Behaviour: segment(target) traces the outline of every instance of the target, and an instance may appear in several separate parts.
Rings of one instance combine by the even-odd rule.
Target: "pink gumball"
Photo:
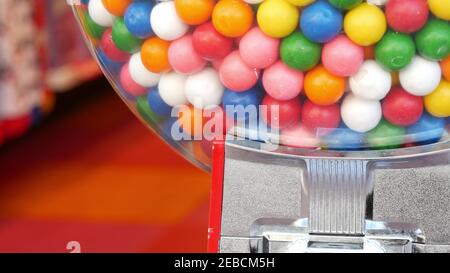
[[[223,59],[216,59],[218,60],[213,60],[211,63],[213,68],[219,71],[221,66],[223,62]]]
[[[316,148],[320,146],[320,140],[308,129],[304,126],[300,124],[291,127],[282,131],[280,139],[282,145],[299,148]]]
[[[364,48],[356,44],[344,35],[339,35],[331,41],[324,46],[322,53],[322,62],[326,69],[337,76],[348,77],[356,74],[362,65],[364,61]]]
[[[242,92],[247,90],[253,87],[257,82],[259,78],[259,70],[248,67],[244,62],[241,57],[239,51],[236,50],[228,55],[223,61],[220,67],[220,78],[224,86],[231,90],[238,92]]]
[[[123,90],[128,93],[134,96],[140,96],[146,94],[147,90],[147,89],[141,86],[135,82],[132,78],[130,73],[129,72],[129,65],[127,62],[122,68],[120,75],[120,80]]]
[[[206,65],[207,61],[200,56],[195,50],[193,44],[192,35],[189,34],[171,43],[168,53],[169,62],[172,68],[177,72],[183,74],[191,74],[196,73],[202,70]]]
[[[273,64],[278,60],[279,56],[279,47],[280,43],[279,39],[275,39],[270,37],[266,35],[257,27],[255,27],[242,37],[239,46],[240,53],[243,60],[249,67],[261,69],[268,67]]]
[[[107,58],[112,61],[117,62],[125,62],[130,58],[130,54],[119,49],[117,47],[114,42],[112,38],[112,31],[113,30],[109,29],[104,32],[100,43],[100,47]]]
[[[301,92],[303,88],[304,79],[304,75],[301,71],[293,69],[289,67],[281,61],[279,61],[274,64],[265,70],[263,77],[263,84],[264,88],[269,95],[275,99],[283,101],[290,100],[298,96]]]

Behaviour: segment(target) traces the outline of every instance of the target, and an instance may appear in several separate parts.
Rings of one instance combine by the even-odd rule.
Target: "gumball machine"
[[[89,0],[70,2],[92,53],[116,92],[140,120],[192,163],[212,174],[210,220],[208,252],[273,253],[282,252],[450,252],[450,0],[175,0],[171,1],[137,0]]]

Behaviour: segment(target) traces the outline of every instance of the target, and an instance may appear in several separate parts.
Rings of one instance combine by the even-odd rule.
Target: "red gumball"
[[[285,101],[280,101],[273,98],[267,95],[263,100],[262,105],[263,106],[267,107],[267,113],[261,113],[264,122],[272,128],[277,129],[282,129],[287,128],[296,124],[300,122],[301,116],[301,104],[299,99],[295,98],[291,100]]]
[[[382,106],[385,119],[395,125],[402,126],[409,126],[414,124],[421,118],[424,108],[423,97],[415,96],[407,92],[401,87],[396,87],[390,91],[388,95],[384,100]]]
[[[199,55],[208,60],[214,60],[221,59],[225,57],[232,51],[233,47],[234,40],[230,38],[226,37],[222,35],[216,30],[211,22],[208,22],[197,27],[193,34],[193,45],[195,50]]]
[[[302,111],[302,124],[312,131],[316,136],[324,136],[329,134],[333,132],[339,125],[341,121],[340,107],[336,104],[331,105],[327,106],[321,106],[313,103],[309,100],[304,103]]]
[[[401,32],[408,33],[412,33],[417,31],[421,29],[426,23],[428,19],[429,14],[429,10],[428,5],[426,0],[389,0],[386,6],[386,15],[389,26],[396,31]]]

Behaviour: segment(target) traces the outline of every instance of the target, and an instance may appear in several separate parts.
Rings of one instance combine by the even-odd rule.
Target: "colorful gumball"
[[[450,117],[450,82],[443,79],[436,89],[430,94],[426,96],[424,100],[427,111],[431,114],[436,117]]]
[[[300,6],[301,7],[309,5],[315,1],[317,0],[287,0],[287,1],[296,6]]]
[[[414,41],[412,37],[405,34],[392,32],[388,32],[383,38],[377,45],[375,50],[375,54],[377,62],[387,69],[392,70],[398,70],[402,69],[412,62],[412,60],[416,53],[416,49]]]
[[[90,0],[88,6],[88,12],[91,19],[98,25],[104,27],[108,27],[112,26],[115,18],[115,16],[108,11],[105,7],[101,0]]]
[[[324,106],[331,105],[337,103],[342,97],[346,89],[346,82],[344,78],[336,76],[332,74],[328,71],[321,65],[320,65],[308,72],[305,77],[304,84],[305,94],[313,103]]]
[[[438,61],[443,59],[450,55],[450,23],[443,20],[431,19],[416,35],[417,48],[420,54],[424,57],[429,59]]]
[[[164,40],[170,41],[175,40],[181,37],[188,31],[189,27],[188,25],[184,23],[178,15],[176,11],[175,5],[173,1],[168,1],[166,2],[160,2],[153,8],[150,19],[152,28],[155,34],[160,38]]]
[[[226,37],[230,37],[234,38],[239,37],[245,34],[252,26],[254,17],[253,12],[251,6],[244,2],[239,0],[220,0],[216,5],[213,10],[212,21],[217,31]]]
[[[363,2],[362,0],[329,0],[330,4],[331,4],[337,8],[347,10],[351,9],[355,7]]]
[[[240,121],[244,120],[248,120],[252,114],[257,118],[258,116],[258,111],[262,98],[262,93],[260,89],[256,87],[251,89],[244,92],[236,92],[226,89],[223,98],[223,108],[225,109],[227,116],[236,120]]]
[[[128,7],[125,13],[124,20],[126,26],[129,32],[135,36],[139,38],[144,39],[148,38],[154,34],[152,28],[151,24],[150,19],[151,12],[154,6],[153,2],[135,1]]]
[[[112,38],[112,31],[113,30],[109,29],[104,32],[100,43],[100,47],[105,56],[106,57],[110,60],[114,62],[123,62],[127,61],[130,55],[128,52],[123,51],[118,48],[117,47]]]
[[[147,100],[146,96],[141,96],[136,99],[136,109],[141,118],[148,123],[151,123],[161,121],[161,117],[156,114],[150,107]]]
[[[208,22],[199,26],[194,30],[193,35],[192,41],[195,51],[202,57],[207,60],[219,60],[225,58],[233,49],[233,39],[224,36],[217,32],[212,23]]]
[[[280,51],[281,58],[284,63],[290,67],[296,69],[303,71],[306,71],[311,69],[319,63],[322,49],[322,47],[320,44],[310,41],[305,35],[300,32],[295,32],[290,35],[282,40]]]
[[[293,99],[299,95],[303,88],[303,84],[304,76],[302,72],[291,68],[279,60],[277,63],[266,69],[263,75],[263,85],[266,92],[272,97],[278,100],[284,101]]]
[[[205,68],[205,69],[195,74],[189,76],[186,81],[185,88],[185,95],[188,101],[198,109],[209,109],[217,106],[221,104],[224,91],[224,88],[220,80],[218,73],[215,69],[211,68]]]
[[[280,101],[273,98],[267,95],[263,100],[261,104],[264,107],[266,107],[266,113],[262,113],[262,118],[266,124],[275,129],[284,129],[299,123],[301,118],[301,104],[299,99],[297,98],[287,101]]]
[[[405,141],[405,135],[406,129],[392,124],[384,120],[382,120],[378,126],[367,134],[367,141],[371,148],[376,149],[388,149],[399,148]]]
[[[349,94],[344,100],[341,107],[341,115],[342,119],[346,126],[355,131],[361,133],[365,133],[373,129],[378,125],[382,118],[382,108],[380,102],[376,100],[367,100],[357,97],[353,94]]]
[[[322,43],[328,42],[340,33],[342,29],[343,20],[343,16],[340,10],[331,5],[328,1],[321,0],[316,2],[305,8],[302,12],[300,19],[300,26],[302,31],[306,37],[312,41]]]
[[[272,38],[263,33],[257,26],[245,34],[240,41],[239,45],[239,49],[242,60],[250,67],[253,68],[262,69],[270,66],[275,63],[278,59],[279,55],[279,47],[280,43],[279,39]]]
[[[167,117],[171,116],[172,108],[172,107],[165,103],[161,97],[158,88],[154,87],[149,91],[149,92],[147,96],[147,102],[151,110],[157,115],[161,117]]]
[[[326,69],[332,73],[338,76],[343,77],[348,77],[357,73],[362,65],[364,61],[364,48],[356,44],[349,39],[344,35],[339,35],[331,41],[324,46],[322,53],[322,62]]]
[[[175,5],[177,13],[181,19],[187,24],[192,25],[199,25],[206,22],[210,19],[215,4],[215,0],[174,0]]]
[[[128,7],[133,1],[134,0],[101,0],[103,3],[106,9],[112,14],[116,16],[124,16],[125,12]],[[94,0],[89,0],[92,1]]]
[[[301,121],[303,125],[312,131],[314,135],[322,137],[331,133],[338,127],[341,121],[340,111],[340,107],[336,104],[327,106],[322,106],[315,104],[308,100],[304,104],[302,108]]]
[[[439,63],[427,60],[419,56],[416,56],[411,63],[404,69],[400,71],[400,82],[402,86],[405,90],[413,95],[420,96],[425,96],[431,93],[436,89],[439,84],[441,80],[441,71]]]
[[[448,20],[450,20],[450,0],[428,0],[428,4],[431,11],[435,16],[441,19]]]
[[[320,146],[320,139],[315,135],[307,128],[301,124],[298,124],[285,129],[281,132],[280,141],[281,144],[287,146],[298,148],[305,148],[309,149],[316,148]]]
[[[131,33],[129,31],[125,24],[124,19],[122,18],[116,18],[113,25],[112,32],[112,38],[117,47],[121,50],[127,52],[134,53],[138,51],[141,45],[142,41]]]
[[[168,57],[168,54],[170,43],[161,39],[157,37],[154,37],[149,39],[144,42],[141,48],[141,58],[144,65],[148,70],[155,73],[159,73],[164,72],[170,69],[170,65]]]
[[[356,132],[352,130],[345,126],[345,124],[341,124],[339,127],[330,134],[324,137],[323,140],[325,144],[328,149],[341,150],[358,150],[364,148],[366,145],[365,138],[365,134]]]
[[[136,83],[132,78],[129,71],[129,65],[127,62],[122,68],[120,75],[120,79],[121,85],[124,91],[134,96],[140,96],[146,94],[147,90],[147,89]]]
[[[450,54],[446,59],[441,62],[441,67],[442,73],[444,77],[447,81],[450,81]]]
[[[445,130],[445,119],[435,117],[425,112],[422,116],[414,125],[407,127],[406,132],[407,137],[410,142],[415,142],[421,144],[427,144],[439,141],[444,134]]]
[[[185,87],[187,76],[185,75],[179,74],[175,72],[170,72],[162,74],[158,87],[159,93],[163,101],[167,104],[172,107],[177,107],[181,105],[184,105],[188,103],[188,101],[185,95]]]
[[[418,121],[422,115],[424,110],[424,105],[422,97],[415,96],[410,94],[400,87],[395,87],[397,88],[392,89],[382,103],[383,114],[385,119],[391,123],[398,126],[408,126],[412,125]]]
[[[129,70],[131,78],[138,84],[143,87],[149,88],[157,85],[161,76],[160,74],[154,73],[150,71],[146,68],[142,62],[142,59],[140,53],[136,53],[130,58],[129,65]]]
[[[385,8],[385,11],[388,23],[391,28],[396,31],[406,33],[413,33],[421,29],[426,23],[428,19],[429,14],[429,10],[427,0],[389,0]]]
[[[105,30],[105,28],[99,25],[95,22],[93,20],[89,14],[90,13],[84,13],[83,20],[84,26],[89,37],[90,37],[93,39],[101,39],[102,36]]]
[[[196,73],[202,70],[206,65],[207,61],[200,56],[195,50],[193,44],[193,40],[192,35],[186,35],[181,38],[172,42],[169,48],[168,52],[168,56],[169,62],[172,68],[179,73],[185,74],[189,74]]]
[[[259,70],[252,68],[248,67],[242,59],[240,55],[239,51],[234,51],[227,56],[223,61],[220,67],[220,76],[221,80],[225,87],[234,91],[238,92],[242,92],[247,90],[253,87],[258,82],[259,76]]]
[[[356,43],[362,46],[369,46],[374,44],[381,40],[387,28],[386,18],[382,10],[376,6],[367,3],[363,3],[348,12],[345,17],[344,22],[344,28],[345,32],[350,39]]]
[[[350,87],[351,91],[357,96],[363,99],[372,100],[382,100],[388,93],[392,86],[392,78],[390,73],[382,68],[379,64],[372,60],[368,60],[362,65],[358,72],[349,79]]]
[[[291,34],[297,28],[299,20],[299,10],[294,5],[289,2],[285,0],[266,0],[258,7],[257,16],[257,21],[259,26],[264,33],[270,37],[279,38],[285,37]]]

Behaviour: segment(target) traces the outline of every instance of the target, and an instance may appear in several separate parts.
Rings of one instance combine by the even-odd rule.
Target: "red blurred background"
[[[36,53],[40,60],[43,81],[33,95],[40,92],[35,104],[26,103],[31,107],[16,112],[15,104],[19,105],[32,94],[27,88],[21,89],[13,84],[20,82],[20,78],[10,81],[13,87],[9,93],[3,92],[0,79],[0,139],[6,138],[6,143],[0,146],[0,252],[69,252],[68,244],[74,241],[80,244],[81,252],[205,252],[206,248],[210,176],[181,158],[138,121],[114,93],[106,81],[100,78],[99,72],[86,51],[64,1],[56,0],[49,1],[35,0],[24,1],[2,0],[3,9],[6,5],[9,13],[13,12],[15,3],[28,4],[33,12],[36,35]],[[15,111],[2,111],[2,99],[8,98],[7,108]],[[6,69],[13,70],[14,63],[6,64]],[[68,42],[66,37],[75,37],[73,41]]]

